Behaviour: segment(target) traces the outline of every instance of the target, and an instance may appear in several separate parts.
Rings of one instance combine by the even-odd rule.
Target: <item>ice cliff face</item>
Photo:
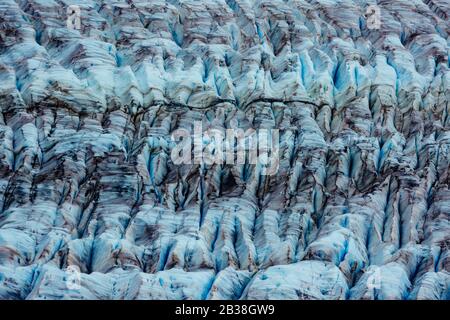
[[[307,0],[285,1],[219,0],[189,1],[0,0],[0,299],[450,299],[450,115],[449,26],[450,6],[449,0],[341,0]],[[245,164],[174,164],[171,158],[174,130],[191,127],[196,120],[222,131],[231,127],[279,129],[279,169],[276,175],[262,175],[257,166]],[[79,7],[80,28],[68,28],[67,19],[73,4]],[[380,10],[379,28],[372,28],[366,10],[371,4]]]

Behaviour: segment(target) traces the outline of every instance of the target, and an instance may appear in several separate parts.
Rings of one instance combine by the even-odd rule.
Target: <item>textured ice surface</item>
[[[215,0],[189,1],[0,0],[0,299],[450,299],[450,141],[449,0],[343,1],[319,0]],[[280,129],[279,169],[276,175],[262,175],[259,168],[249,164],[175,165],[170,156],[174,145],[170,135],[178,128],[187,128],[200,119],[205,127]],[[67,28],[68,5],[80,6],[81,30]],[[371,27],[366,13],[367,5],[378,5],[381,20],[379,30]]]

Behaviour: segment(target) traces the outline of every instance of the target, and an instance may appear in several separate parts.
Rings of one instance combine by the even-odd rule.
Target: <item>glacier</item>
[[[450,0],[153,0],[0,0],[0,299],[300,299],[353,300],[450,300],[450,44]],[[222,132],[232,128],[279,130],[278,171],[272,175],[263,174],[263,167],[249,163],[175,163],[171,157],[176,129],[190,130],[195,122]],[[79,11],[79,26],[69,27],[73,7]],[[377,8],[380,16],[372,16],[367,8]],[[373,18],[379,18],[378,26],[371,25]]]

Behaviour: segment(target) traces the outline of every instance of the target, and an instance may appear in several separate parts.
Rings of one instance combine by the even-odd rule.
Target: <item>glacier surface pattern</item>
[[[341,0],[308,0],[282,1],[222,0],[186,1],[0,0],[0,299],[450,299],[450,143],[449,0]],[[279,169],[276,175],[262,175],[257,166],[245,164],[175,165],[171,159],[172,133],[179,128],[190,128],[195,120],[224,131],[233,124],[244,127],[280,129]],[[80,7],[81,29],[67,28],[68,6],[75,4]],[[377,5],[380,10],[380,29],[369,28],[366,6]]]

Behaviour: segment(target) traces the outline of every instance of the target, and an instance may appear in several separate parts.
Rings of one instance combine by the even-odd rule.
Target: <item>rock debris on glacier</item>
[[[0,0],[0,299],[450,299],[450,117],[449,25],[450,4],[449,0],[338,0],[203,0],[142,1],[138,0]],[[262,175],[259,167],[251,164],[175,165],[171,159],[173,131],[180,128],[190,129],[194,121],[203,121],[204,128],[280,129],[279,169],[276,175]],[[67,10],[70,5],[80,6],[81,29],[67,28]],[[377,5],[380,10],[380,29],[371,29],[365,16],[368,5]]]

